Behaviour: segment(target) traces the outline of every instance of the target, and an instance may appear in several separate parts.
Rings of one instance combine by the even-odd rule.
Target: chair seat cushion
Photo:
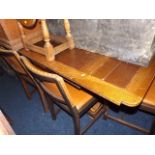
[[[65,82],[67,88],[69,92],[71,97],[73,100],[71,104],[75,105],[77,109],[78,110],[80,111],[86,107],[88,103],[94,99],[94,97],[93,96],[80,89],[78,89],[69,84]],[[49,94],[60,100],[64,102],[64,100],[57,87],[55,83],[43,82],[41,83],[43,84],[45,89],[47,90]]]

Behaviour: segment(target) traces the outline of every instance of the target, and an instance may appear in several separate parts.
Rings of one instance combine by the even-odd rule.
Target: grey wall
[[[88,50],[92,52],[96,52],[105,55],[117,58],[118,59],[132,63],[144,66],[147,66],[154,54],[155,53],[154,46],[152,46],[154,38],[155,30],[155,20],[149,20],[141,19],[133,20],[121,19],[117,20],[109,19],[96,20],[98,19],[93,20],[83,19],[85,20],[77,19],[71,19],[70,22],[71,24],[71,28],[75,43],[76,47]],[[48,20],[49,28],[52,33],[59,35],[63,35],[65,34],[63,26],[63,20]]]

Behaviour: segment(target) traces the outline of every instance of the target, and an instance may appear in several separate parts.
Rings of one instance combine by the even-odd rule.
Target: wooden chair
[[[39,93],[42,101],[43,107],[45,111],[45,112],[49,111],[49,106],[46,100],[46,98],[43,91],[42,91],[33,78],[29,73],[20,59],[20,58],[19,54],[15,51],[11,50],[7,50],[3,48],[0,48],[0,55],[5,61],[15,72],[17,76],[21,82],[26,94],[29,100],[30,99],[31,99],[33,94],[37,89]],[[28,87],[28,84],[32,85],[34,88],[30,93],[30,91]]]
[[[45,19],[35,20],[37,19],[19,19],[18,22],[19,29],[20,31],[23,44],[24,48],[28,50],[28,49],[43,55],[45,55],[47,60],[50,61],[54,60],[56,55],[61,52],[66,50],[67,49],[73,49],[75,46],[71,32],[69,20],[68,19],[64,19],[64,27],[66,34],[66,36],[64,37],[57,37],[53,35],[50,34],[48,28],[47,24]],[[34,27],[38,24],[36,23],[40,23],[41,28],[43,36],[41,37],[43,37],[42,41],[44,42],[44,46],[42,47],[35,44],[34,45],[34,40],[32,43],[32,38],[30,41],[27,37],[25,33],[24,28],[29,29],[36,28]],[[54,41],[57,45],[54,46],[51,42]]]
[[[92,120],[82,129],[81,130],[80,123],[80,118],[85,114],[94,106],[99,102],[96,98],[84,91],[76,88],[66,82],[64,82],[63,78],[58,75],[49,73],[42,70],[40,70],[35,66],[26,58],[22,56],[21,57],[22,61],[40,86],[47,95],[51,102],[50,102],[53,119],[57,119],[56,118],[55,104],[61,109],[68,113],[68,114],[72,116],[74,124],[75,135],[76,134],[84,134],[93,124],[102,114],[103,116],[103,112],[102,110],[93,118],[92,116]]]

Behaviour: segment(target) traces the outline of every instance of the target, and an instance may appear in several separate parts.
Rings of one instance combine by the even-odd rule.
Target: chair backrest
[[[20,74],[25,75],[27,74],[25,70],[27,68],[24,68],[24,66],[21,62],[19,58],[19,55],[16,51],[4,49],[3,47],[0,47],[0,55],[11,68],[16,72]]]
[[[47,110],[47,102],[45,97],[43,93],[42,94],[42,90],[35,79],[33,77],[21,59],[21,57],[18,53],[18,52],[12,50],[8,50],[1,48],[0,49],[0,56],[2,56],[6,61],[11,68],[15,70],[14,71],[18,73],[23,76],[23,74],[25,78],[29,80],[28,81],[32,82],[35,87],[38,91],[38,92],[40,95],[45,111]],[[13,63],[12,61],[13,59]]]
[[[25,66],[23,62],[20,58],[21,56],[18,54],[19,53],[13,50],[10,50],[4,49],[0,47],[0,56],[2,56],[9,66],[17,73],[21,75],[23,75],[27,78],[29,78],[29,79],[34,85],[35,86],[39,89],[38,86],[37,82],[35,80],[31,74],[29,72]]]
[[[73,103],[72,105],[73,101],[72,103],[73,100],[69,92],[63,79],[63,78],[56,74],[49,73],[38,68],[31,63],[26,57],[22,56],[20,56],[20,57],[23,62],[25,66],[30,72],[32,75],[36,80],[45,92],[49,95],[54,99],[58,100],[59,102],[64,104],[71,110],[73,107]],[[48,89],[44,83],[46,83],[44,82],[51,84],[55,84],[55,85],[57,88],[63,99],[64,100],[60,100],[60,98],[52,94]]]

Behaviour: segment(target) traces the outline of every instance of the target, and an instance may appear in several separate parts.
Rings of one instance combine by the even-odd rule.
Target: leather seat
[[[73,100],[72,99],[72,104],[76,106],[76,108],[80,111],[84,109],[87,104],[94,99],[93,96],[80,89],[78,89],[74,87],[66,82],[65,83],[67,88],[69,92],[71,97]],[[65,102],[62,96],[55,83],[43,82],[42,81],[42,86],[47,90],[50,95],[55,96],[55,98],[57,98],[61,100],[63,102]]]

